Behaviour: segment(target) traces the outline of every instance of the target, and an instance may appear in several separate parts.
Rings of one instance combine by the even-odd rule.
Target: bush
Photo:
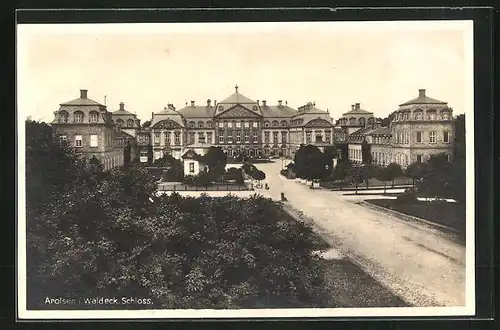
[[[397,196],[397,201],[401,203],[412,203],[417,201],[417,194],[415,190],[416,189],[411,188],[405,190],[404,193]]]

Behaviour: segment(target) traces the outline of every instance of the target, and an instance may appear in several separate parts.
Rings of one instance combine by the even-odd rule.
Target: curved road
[[[274,199],[280,199],[280,193],[284,192],[291,206],[301,211],[314,222],[316,228],[331,245],[359,265],[369,274],[407,302],[417,307],[444,306],[465,306],[465,246],[458,244],[441,232],[416,224],[401,221],[387,215],[353,203],[352,199],[337,192],[318,189],[314,190],[293,180],[288,180],[279,174],[282,164],[281,159],[273,163],[255,165],[266,173],[266,180],[271,188],[267,191],[259,190],[261,194]]]

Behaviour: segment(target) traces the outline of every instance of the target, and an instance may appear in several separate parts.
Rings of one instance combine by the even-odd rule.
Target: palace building
[[[52,125],[55,134],[60,140],[68,143],[75,148],[75,150],[85,156],[90,158],[94,156],[101,161],[105,171],[114,167],[123,165],[124,161],[124,148],[128,139],[121,134],[117,134],[113,121],[111,112],[109,112],[105,106],[87,97],[87,90],[80,90],[80,97],[71,101],[60,104],[59,109],[54,112],[54,119]]]
[[[235,92],[220,102],[207,100],[205,104],[199,105],[194,101],[177,111],[172,105],[159,112],[152,114],[150,130],[141,134],[145,135],[150,134],[155,159],[161,158],[166,152],[179,160],[186,151],[190,150],[203,155],[210,146],[219,146],[230,157],[241,155],[252,157],[292,156],[301,144],[310,143],[322,148],[333,143],[333,124],[328,112],[318,109],[311,103],[296,110],[288,106],[286,101],[279,100],[277,105],[269,105],[266,100],[253,100],[241,94],[235,85]],[[143,151],[140,158],[144,160]]]
[[[369,146],[372,163],[379,165],[385,165],[394,162],[404,168],[415,162],[424,162],[432,155],[443,153],[447,154],[450,161],[452,156],[452,143],[454,131],[453,109],[448,106],[447,102],[440,101],[427,96],[424,88],[420,89],[417,97],[407,102],[400,104],[398,109],[393,112],[394,117],[388,127],[380,127],[379,123],[369,124],[351,133],[348,138],[349,158],[352,162],[360,164],[362,160],[362,146],[365,141]],[[362,124],[361,119],[342,118],[343,123],[355,123]]]

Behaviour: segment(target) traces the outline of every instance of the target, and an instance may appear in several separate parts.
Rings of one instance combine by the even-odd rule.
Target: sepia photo
[[[17,306],[20,319],[217,318],[426,316],[473,315],[475,311],[474,244],[474,125],[472,21],[364,21],[354,22],[173,23],[97,24],[17,24],[18,253]]]

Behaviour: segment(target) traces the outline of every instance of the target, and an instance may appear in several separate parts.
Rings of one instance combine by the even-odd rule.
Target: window
[[[75,120],[76,123],[80,123],[83,122],[83,113],[79,112],[75,112],[74,116]]]
[[[219,122],[218,125],[219,128],[223,128],[224,127],[224,123],[223,122]]]
[[[98,121],[98,114],[96,112],[92,112],[91,114],[90,112],[90,122],[95,123]]]
[[[404,142],[405,144],[409,144],[409,135],[407,131],[405,131],[404,134]]]
[[[207,127],[210,128],[212,128],[212,122],[210,121],[207,122]]]
[[[175,141],[175,145],[180,145],[180,134],[179,132],[175,132],[174,135]]]
[[[195,128],[195,122],[191,121],[190,123],[189,121],[189,127],[191,128]]]
[[[120,128],[122,127],[124,123],[122,119],[118,119],[116,122],[116,125]]]
[[[241,143],[241,132],[237,131],[236,134],[236,143]]]
[[[421,120],[423,116],[423,112],[421,110],[417,110],[416,112],[415,110],[414,116],[416,120]]]
[[[171,143],[171,134],[172,133],[168,132],[163,133],[165,134],[165,143],[166,145],[170,145]]]
[[[195,172],[194,167],[195,163],[194,165],[194,162],[190,162],[189,165],[189,173],[193,173]]]
[[[241,128],[241,122],[236,122],[235,128],[236,127],[237,128]]]
[[[306,132],[306,143],[310,143],[311,141],[311,132]]]
[[[202,121],[199,121],[198,123],[198,127],[201,128],[203,128],[204,125]]]
[[[198,142],[201,143],[205,143],[205,137],[204,133],[198,133]]]
[[[244,136],[245,140],[245,143],[249,143],[249,132],[247,131],[245,131],[245,138]]]
[[[274,127],[278,127],[278,121],[273,121],[272,126]]]
[[[159,145],[160,143],[160,133],[156,132],[154,135],[154,143],[155,145]]]
[[[269,132],[265,132],[264,135],[264,137],[265,143],[269,143],[270,141],[270,134]]]
[[[451,160],[451,155],[450,154],[446,154],[447,158],[447,161],[450,162]]]
[[[224,135],[223,131],[219,131],[219,143],[224,143]]]
[[[436,112],[433,110],[428,112],[428,116],[429,120],[435,120],[436,118]]]
[[[436,132],[434,131],[430,131],[429,134],[429,142],[432,143],[436,143]]]
[[[161,151],[155,151],[155,155],[154,158],[156,159],[160,159],[162,155]]]
[[[278,132],[273,132],[273,143],[276,144],[278,143]]]
[[[266,121],[264,124],[264,127],[268,128],[269,126],[270,128],[270,123]]]
[[[127,126],[129,127],[133,127],[134,125],[134,121],[132,119],[128,119],[130,120],[127,120]]]
[[[356,119],[354,118],[350,118],[349,121],[349,123],[351,126],[355,126],[356,124]]]
[[[64,111],[60,111],[59,114],[59,122],[68,122],[68,118],[69,116],[68,112]]]
[[[422,161],[422,155],[417,155],[417,163],[421,163]]]
[[[258,143],[258,131],[253,131],[253,143]]]
[[[228,128],[232,128],[233,127],[233,123],[232,122],[228,122],[227,125]]]
[[[282,143],[287,143],[287,131],[286,133],[285,131],[281,133],[282,137]]]
[[[258,128],[258,122],[253,122],[253,128]]]
[[[287,126],[287,122],[286,121],[282,121],[281,124],[282,127],[286,127]]]
[[[98,136],[96,135],[90,135],[90,147],[98,147]]]
[[[60,135],[59,137],[60,143],[66,143],[67,141],[67,135]]]
[[[222,105],[219,105],[218,108],[219,111],[222,111],[224,109]]]
[[[75,147],[82,147],[82,135],[75,135]]]
[[[244,126],[245,128],[249,128],[250,127],[250,123],[248,122],[244,122]]]
[[[359,125],[361,126],[365,126],[365,118],[359,118]]]
[[[193,132],[192,131],[189,135],[189,142],[190,144],[194,144],[195,142],[195,133]]]
[[[330,131],[326,131],[325,134],[325,142],[330,143]]]
[[[447,143],[451,142],[449,140],[449,132],[445,131],[443,133],[443,143]]]
[[[422,132],[418,132],[420,131],[416,132],[416,142],[418,143],[422,143]]]
[[[212,132],[207,132],[207,143],[210,143],[211,145],[212,141]]]
[[[443,111],[442,114],[442,119],[445,120],[449,120],[449,118],[450,116],[448,111]]]

